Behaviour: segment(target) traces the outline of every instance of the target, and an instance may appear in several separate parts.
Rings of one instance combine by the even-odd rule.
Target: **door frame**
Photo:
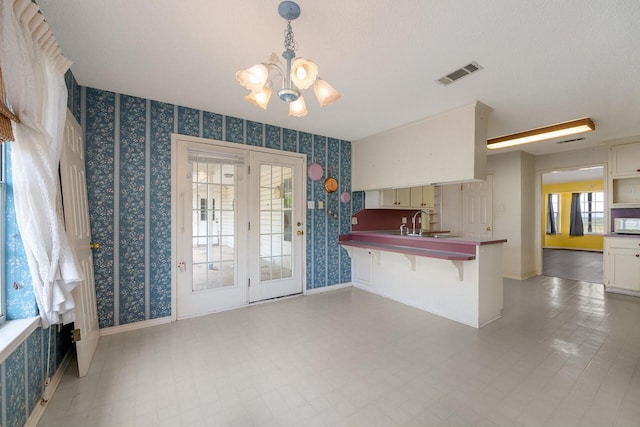
[[[568,165],[536,170],[535,183],[535,192],[534,209],[538,216],[534,222],[535,226],[534,230],[535,258],[535,271],[536,275],[542,275],[543,267],[543,245],[545,233],[543,225],[545,219],[546,213],[544,209],[543,192],[543,175],[547,173],[551,173],[555,171],[570,171],[588,167],[603,167],[604,215],[605,226],[610,228],[610,214],[609,195],[610,191],[609,184],[610,184],[608,166],[608,162],[594,162],[596,163],[581,164],[572,166]]]
[[[178,238],[178,223],[177,218],[178,202],[177,175],[178,171],[177,158],[177,154],[179,141],[197,143],[209,145],[213,148],[218,147],[237,149],[294,157],[302,159],[304,167],[307,163],[307,155],[303,153],[299,153],[248,145],[240,143],[235,143],[199,137],[183,135],[175,133],[171,133],[171,251],[171,321],[177,321],[177,291],[178,259],[177,254]],[[306,271],[307,267],[306,262],[306,237],[301,242],[301,249],[303,258],[301,275],[302,287],[302,295],[307,295]],[[301,187],[303,204],[301,215],[304,220],[307,216],[307,187],[305,178]],[[258,301],[250,304],[247,295],[247,303],[241,307],[250,305],[263,303],[265,301]],[[228,309],[234,309],[239,307],[234,307]],[[306,230],[306,224],[303,225]]]

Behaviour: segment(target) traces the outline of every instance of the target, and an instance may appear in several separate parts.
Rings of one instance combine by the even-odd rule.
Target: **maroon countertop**
[[[382,231],[361,231],[348,234],[340,235],[338,243],[345,246],[358,247],[428,257],[451,260],[473,260],[476,256],[476,247],[482,245],[504,243],[507,239],[479,240],[441,234],[442,237],[427,237],[400,235],[398,231]]]

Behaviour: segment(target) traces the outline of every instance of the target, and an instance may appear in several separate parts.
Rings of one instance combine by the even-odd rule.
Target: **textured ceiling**
[[[288,117],[286,105],[273,96],[267,112],[244,101],[245,90],[235,81],[234,72],[266,60],[272,51],[282,53],[285,22],[277,13],[278,0],[135,0],[37,0],[65,55],[73,61],[72,71],[81,85],[134,95],[347,140],[355,140],[478,100],[492,107],[488,136],[493,137],[583,117],[592,117],[597,131],[582,135],[587,139],[559,145],[555,141],[520,146],[533,155],[595,146],[609,140],[640,135],[640,8],[639,0],[549,0],[527,1],[497,0],[474,1],[378,0],[300,0],[301,17],[292,22],[300,56],[316,61],[322,77],[345,94],[339,103],[320,108],[309,89],[305,97],[309,113],[305,118]],[[434,81],[472,61],[478,62],[484,69],[445,87]]]

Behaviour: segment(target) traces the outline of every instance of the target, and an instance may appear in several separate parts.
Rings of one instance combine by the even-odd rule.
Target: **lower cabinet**
[[[605,237],[605,261],[604,265],[605,281],[605,285],[608,291],[617,292],[630,293],[640,295],[640,238]]]
[[[359,250],[357,249],[352,252],[353,280],[358,283],[368,285],[371,283],[372,267],[372,256],[370,250]]]

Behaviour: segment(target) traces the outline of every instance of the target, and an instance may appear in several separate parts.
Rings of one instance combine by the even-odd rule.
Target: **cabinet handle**
[[[640,254],[637,254],[634,256],[639,257],[640,257]]]

